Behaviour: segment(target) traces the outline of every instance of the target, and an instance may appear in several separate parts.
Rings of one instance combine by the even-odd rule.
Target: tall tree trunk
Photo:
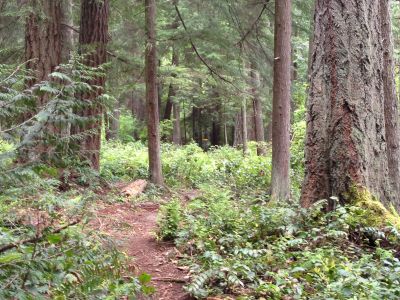
[[[291,94],[291,13],[291,0],[284,1],[275,1],[275,27],[274,50],[274,71],[273,94],[272,131],[272,183],[271,190],[273,199],[287,200],[289,198],[290,182],[289,174],[290,162],[290,124]]]
[[[398,117],[399,118],[397,102],[396,88],[394,76],[393,43],[393,39],[391,25],[391,17],[390,0],[380,0],[381,10],[382,35],[383,49],[383,68],[382,72],[383,76],[383,85],[385,101],[384,102],[385,124],[386,132],[387,150],[389,174],[393,196],[400,201],[400,137]]]
[[[39,82],[49,80],[49,76],[61,62],[62,45],[61,40],[61,6],[59,2],[48,0],[40,1],[32,0],[30,3],[32,11],[28,16],[26,20],[25,35],[25,56],[26,66],[28,70],[32,71],[32,78],[25,83],[30,87]],[[19,153],[20,162],[41,160],[48,161],[52,152],[50,145],[43,138],[49,133],[53,135],[56,131],[55,127],[47,121],[45,126],[35,138],[35,144],[29,149],[21,149]],[[49,99],[46,94],[37,98],[38,100],[35,104],[35,109],[31,112],[21,117],[26,119],[33,115],[35,111],[38,112],[45,106]]]
[[[388,166],[384,107],[385,98],[382,71],[384,67],[380,9],[381,0],[342,1],[338,0],[317,0],[315,12],[314,45],[311,66],[311,79],[308,106],[306,146],[305,152],[306,160],[306,174],[302,192],[301,204],[306,207],[320,199],[325,199],[333,195],[338,196],[342,201],[346,201],[354,188],[365,188],[386,203],[392,202]],[[398,208],[398,203],[392,203]]]
[[[159,122],[159,113],[157,87],[157,66],[156,43],[156,4],[155,0],[145,0],[145,6],[146,40],[147,38],[145,60],[146,70],[146,96],[148,119],[148,140],[149,162],[149,173],[151,182],[157,185],[163,185],[164,180],[163,179],[161,163],[160,137]]]
[[[26,66],[28,69],[33,71],[33,78],[28,81],[26,85],[31,86],[40,81],[48,80],[48,76],[61,62],[62,45],[61,38],[61,27],[60,23],[61,17],[61,5],[59,1],[45,0],[44,1],[32,0],[31,4],[34,11],[28,15],[26,22],[25,35],[25,59],[27,62]],[[47,98],[44,96],[39,99],[38,107],[42,106],[47,102]],[[41,12],[44,13],[44,17],[40,16]]]
[[[98,67],[106,62],[107,56],[107,52],[106,48],[108,40],[109,0],[98,1],[96,0],[82,0],[81,5],[81,17],[79,39],[80,51],[84,56],[85,64],[91,67]],[[80,142],[80,147],[81,155],[90,162],[93,169],[99,170],[100,164],[101,133],[103,109],[97,98],[103,93],[105,83],[105,76],[98,76],[88,81],[91,86],[97,86],[101,88],[84,94],[80,96],[90,104],[81,109],[78,114],[88,119],[83,126],[73,126],[73,133],[77,134],[85,132],[89,132],[92,134],[86,134]]]
[[[245,155],[247,155],[248,149],[248,140],[247,136],[248,132],[247,125],[247,110],[246,99],[244,99],[242,103],[241,113],[242,121],[242,139],[243,153]]]
[[[171,119],[173,105],[176,95],[176,88],[174,84],[170,82],[168,93],[167,100],[165,108],[163,120],[167,120]],[[179,64],[179,55],[178,50],[175,45],[174,47],[173,45],[172,64],[173,67],[177,67]],[[176,77],[176,76],[175,72],[174,74],[173,72],[172,77]]]
[[[257,143],[257,155],[262,156],[266,155],[266,151],[264,143],[264,130],[262,110],[262,103],[259,92],[260,85],[260,81],[259,74],[255,68],[255,64],[252,64],[251,69],[252,88],[253,102],[254,127],[255,135],[255,140]]]
[[[117,107],[113,110],[112,114],[107,114],[106,112],[104,117],[105,121],[105,137],[107,141],[114,140],[118,138],[119,129],[120,125],[120,109],[121,108]]]
[[[73,41],[73,20],[72,9],[73,5],[72,0],[61,0],[61,34],[62,54],[61,54],[63,62],[68,62],[69,58],[70,58],[70,54],[73,49],[74,42]],[[52,2],[57,2],[56,0]]]
[[[180,116],[180,107],[179,103],[174,103],[173,106],[174,117],[173,128],[173,136],[172,140],[174,144],[179,145],[183,144],[182,143],[181,135]]]

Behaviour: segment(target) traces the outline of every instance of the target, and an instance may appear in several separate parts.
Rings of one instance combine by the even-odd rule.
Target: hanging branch
[[[267,8],[267,6],[268,0],[263,6],[263,7],[259,15],[255,21],[245,34],[242,37],[240,41],[236,43],[236,45],[240,45],[246,40],[248,36],[254,29],[260,20],[264,12]]]
[[[211,73],[211,74],[215,75],[220,79],[225,82],[231,84],[233,84],[233,82],[227,79],[223,76],[221,75],[210,66],[201,55],[198,50],[193,41],[190,35],[188,34],[190,45],[191,43],[192,48],[197,56],[200,60],[207,68]],[[180,20],[185,31],[185,32],[189,33],[188,32],[186,25],[184,21],[177,5],[173,5],[175,6],[175,9]]]

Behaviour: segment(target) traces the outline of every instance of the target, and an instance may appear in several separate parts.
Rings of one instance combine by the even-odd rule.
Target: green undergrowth
[[[386,216],[392,213],[381,206],[372,198],[361,197],[351,205],[341,206],[335,198],[329,199],[336,202],[335,210],[328,213],[323,212],[329,201],[323,200],[306,210],[293,204],[271,203],[267,200],[253,199],[244,196],[238,197],[232,190],[216,185],[201,185],[202,196],[184,205],[174,201],[165,205],[159,218],[159,238],[172,239],[186,256],[181,262],[190,267],[192,281],[185,289],[197,298],[202,299],[212,295],[235,295],[242,299],[400,299],[400,235],[395,222]],[[381,218],[376,216],[376,207],[383,208]]]
[[[12,149],[12,145],[0,142],[0,155],[7,154],[2,166],[6,168],[0,180],[0,299],[27,299],[32,300],[45,299],[136,299],[135,295],[151,292],[151,288],[143,276],[138,278],[132,276],[127,268],[129,264],[126,255],[116,249],[114,242],[105,235],[93,229],[89,222],[93,205],[99,197],[95,192],[98,187],[79,186],[74,183],[67,191],[63,191],[65,181],[56,170],[46,166],[38,165],[27,168],[14,168],[7,152]],[[88,172],[81,170],[80,174],[91,176]],[[87,180],[93,182],[88,176]]]
[[[229,186],[230,188],[239,192],[246,190],[258,191],[265,194],[265,187],[269,185],[270,181],[271,165],[271,156],[263,157],[259,157],[255,155],[256,149],[256,144],[251,143],[251,152],[248,156],[243,157],[242,151],[229,147],[222,147],[214,148],[207,152],[203,151],[201,148],[194,144],[179,147],[169,144],[162,144],[162,158],[163,174],[167,185],[172,188],[197,188],[203,184],[212,183]],[[102,151],[102,161],[101,176],[109,181],[118,181],[122,180],[127,181],[148,177],[148,163],[147,148],[139,142],[124,144],[117,142],[111,142],[104,146]]]

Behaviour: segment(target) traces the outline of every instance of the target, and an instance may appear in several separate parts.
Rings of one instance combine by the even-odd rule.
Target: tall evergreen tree
[[[156,4],[155,0],[145,0],[146,40],[145,66],[146,96],[148,119],[148,143],[150,179],[152,183],[159,185],[163,185],[163,178],[161,166],[160,134],[159,127],[159,112],[158,101],[157,78],[157,63],[156,40]]]
[[[82,0],[81,5],[81,15],[79,39],[79,45],[81,53],[84,57],[85,65],[96,68],[104,64],[107,59],[108,27],[109,13],[109,0]],[[99,102],[98,98],[103,92],[105,84],[105,76],[96,76],[87,83],[97,87],[93,91],[84,93],[80,96],[87,104],[77,113],[81,116],[87,119],[85,123],[79,126],[74,126],[74,134],[85,133],[84,137],[80,142],[80,151],[84,158],[90,161],[92,168],[98,170],[100,166],[101,131],[103,110],[102,106]]]
[[[289,198],[290,186],[289,170],[290,166],[290,121],[291,99],[291,28],[292,24],[291,19],[291,0],[275,1],[275,27],[274,50],[274,70],[273,93],[272,130],[272,180],[271,184],[272,198],[277,199],[286,200]]]

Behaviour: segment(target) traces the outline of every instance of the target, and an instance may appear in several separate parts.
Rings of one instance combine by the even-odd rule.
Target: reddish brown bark
[[[80,48],[81,52],[84,56],[85,64],[91,67],[98,67],[105,63],[107,59],[107,52],[106,48],[108,40],[109,0],[104,0],[100,1],[94,0],[82,0],[81,5],[81,18],[79,40]],[[77,134],[85,132],[84,138],[80,141],[80,152],[84,158],[91,162],[92,169],[99,170],[100,164],[99,160],[100,156],[102,119],[103,111],[102,105],[98,102],[98,97],[103,93],[103,89],[105,85],[105,76],[98,76],[87,82],[93,86],[98,86],[102,88],[82,94],[81,97],[89,103],[77,114],[88,119],[84,125],[74,128],[74,133]]]
[[[287,200],[289,198],[290,180],[289,176],[290,160],[290,126],[291,94],[291,13],[291,0],[284,1],[275,1],[275,23],[274,70],[273,95],[272,128],[272,174],[271,191],[273,199]]]
[[[146,37],[147,38],[146,45],[146,52],[145,56],[146,72],[145,76],[146,80],[146,96],[148,119],[148,140],[149,162],[149,173],[151,182],[158,185],[163,185],[163,180],[161,164],[160,136],[159,127],[159,112],[157,86],[157,66],[156,43],[156,5],[155,0],[145,0]]]
[[[48,76],[61,62],[62,43],[61,42],[61,28],[60,24],[61,16],[61,4],[57,1],[46,0],[40,2],[36,0],[32,0],[30,4],[32,6],[33,12],[28,16],[26,21],[25,38],[25,59],[27,63],[26,65],[28,69],[33,71],[33,78],[27,82],[28,87],[42,81],[48,80]],[[40,97],[37,104],[38,108],[44,105],[47,101],[47,97]],[[44,15],[44,17],[40,17],[41,11]]]
[[[307,131],[305,155],[306,174],[302,192],[302,205],[306,207],[320,199],[326,199],[333,195],[337,196],[343,201],[347,200],[353,187],[366,188],[383,202],[390,203],[393,199],[391,193],[388,166],[384,108],[385,96],[382,70],[384,69],[383,48],[381,31],[380,0],[341,1],[337,0],[316,0],[313,48],[310,76],[311,80],[308,104]]]

